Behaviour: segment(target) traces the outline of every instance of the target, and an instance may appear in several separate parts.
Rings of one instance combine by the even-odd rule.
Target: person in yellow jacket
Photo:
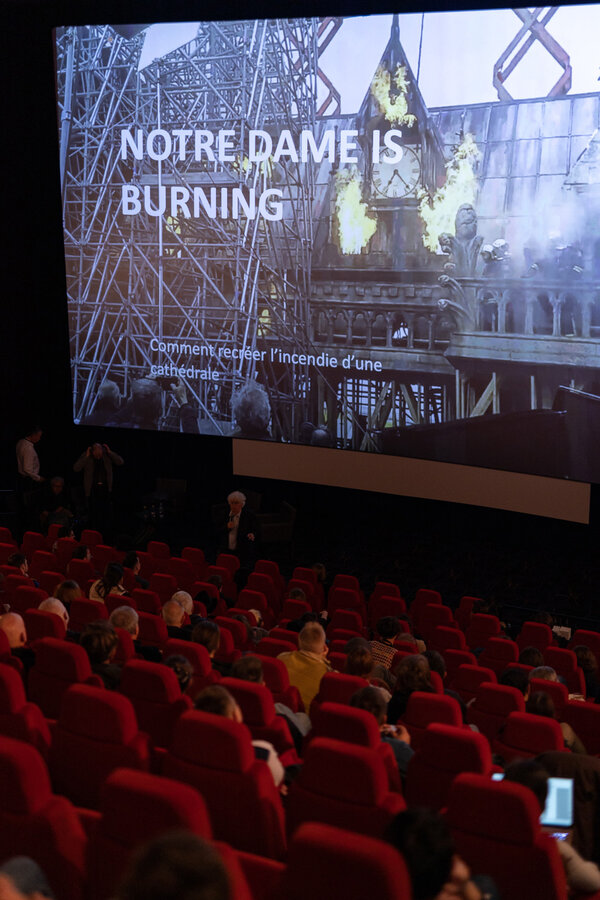
[[[307,622],[299,633],[299,649],[295,651],[282,653],[278,657],[285,665],[288,671],[290,684],[297,687],[301,696],[307,713],[309,713],[311,702],[318,692],[322,677],[332,669],[326,658],[328,650],[324,630],[318,622]]]

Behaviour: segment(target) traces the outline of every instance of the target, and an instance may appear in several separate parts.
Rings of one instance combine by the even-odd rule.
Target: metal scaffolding
[[[100,383],[108,376],[127,397],[133,380],[148,374],[153,363],[187,365],[181,354],[150,351],[151,338],[199,345],[202,366],[212,374],[204,380],[182,378],[198,409],[201,431],[229,434],[232,428],[231,395],[237,388],[256,377],[269,391],[274,436],[291,439],[306,410],[309,377],[305,366],[270,364],[268,351],[258,373],[256,347],[301,350],[309,346],[307,301],[310,294],[314,182],[313,165],[283,158],[278,162],[248,163],[247,131],[260,128],[275,136],[285,127],[295,134],[314,127],[317,102],[319,20],[306,19],[246,22],[200,23],[195,39],[138,70],[145,33],[124,40],[110,25],[66,28],[57,33],[57,76],[60,116],[60,153],[75,420],[92,412]],[[158,186],[242,188],[246,195],[276,187],[283,193],[283,219],[271,222],[264,217],[210,218],[204,209],[191,218],[147,214],[124,215],[121,206],[122,185],[149,186],[156,199]],[[232,130],[234,162],[212,162],[189,155],[182,162],[175,152],[163,161],[121,159],[121,129],[142,129],[144,135],[155,129]],[[162,427],[178,428],[172,399],[165,406]],[[237,349],[237,358],[213,353],[215,348]]]

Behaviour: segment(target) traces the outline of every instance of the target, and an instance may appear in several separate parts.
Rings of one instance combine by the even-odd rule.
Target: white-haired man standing
[[[254,514],[246,507],[246,497],[241,491],[234,491],[228,495],[227,499],[229,510],[222,534],[223,538],[220,548],[221,552],[230,553],[236,555],[240,561],[240,570],[249,570],[253,564],[256,551],[256,522]]]

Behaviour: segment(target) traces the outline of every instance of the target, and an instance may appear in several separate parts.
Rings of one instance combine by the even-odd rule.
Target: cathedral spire
[[[400,42],[399,24],[399,15],[394,13],[393,17],[390,36],[390,42]]]

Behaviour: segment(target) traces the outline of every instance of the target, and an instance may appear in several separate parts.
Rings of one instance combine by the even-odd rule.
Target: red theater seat
[[[472,615],[466,634],[466,639],[468,647],[472,650],[480,647],[484,648],[489,638],[499,635],[501,630],[500,622],[497,616],[481,613],[477,613]]]
[[[478,659],[479,665],[493,670],[499,678],[503,671],[514,663],[518,662],[519,653],[519,649],[516,643],[510,640],[502,638],[490,638]]]
[[[356,611],[360,614],[362,622],[366,621],[364,602],[361,598],[359,592],[348,588],[338,587],[332,587],[328,594],[327,610],[330,617],[332,617],[337,609],[351,609]]]
[[[297,827],[304,822],[313,821],[322,822],[374,837],[381,837],[386,827],[395,815],[407,807],[400,793],[389,791],[388,773],[379,752],[369,748],[326,738],[315,738],[308,748],[301,771],[289,790],[287,812],[288,834],[293,835]]]
[[[103,536],[101,532],[93,529],[83,529],[81,533],[81,544],[89,546],[91,548],[99,544],[103,544]]]
[[[170,547],[167,543],[160,541],[149,541],[147,545],[147,550],[146,552],[156,559],[168,559],[171,555]]]
[[[114,658],[114,662],[119,665],[124,665],[127,661],[136,657],[136,651],[132,635],[128,632],[121,628],[115,628],[118,640],[117,648]]]
[[[113,562],[117,562],[117,555],[115,550],[112,546],[101,544],[97,544],[91,547],[92,558],[92,562],[94,566],[99,573],[103,573],[107,565]]]
[[[399,596],[383,594],[379,594],[378,596],[372,595],[367,608],[369,627],[374,630],[378,622],[381,618],[390,616],[399,617],[406,614],[406,602]]]
[[[215,836],[230,843],[236,848],[268,857],[281,858],[285,851],[284,817],[280,797],[266,763],[256,759],[250,733],[246,726],[223,717],[193,710],[183,714],[176,725],[174,737],[164,762],[163,774],[196,787],[202,795],[208,807]]]
[[[362,688],[368,686],[366,679],[356,676],[338,673],[330,672],[325,674],[321,680],[318,693],[312,701],[310,714],[312,718],[318,711],[319,706],[323,703],[330,702],[348,704],[353,694]]]
[[[402,793],[402,787],[396,760],[392,749],[388,743],[382,741],[380,729],[373,714],[365,710],[351,707],[347,705],[326,702],[321,705],[317,719],[313,728],[310,733],[310,738],[319,737],[329,738],[363,746],[376,751],[382,758],[388,774],[388,784],[391,791]]]
[[[463,596],[460,600],[459,605],[455,613],[456,620],[463,631],[466,631],[470,623],[473,608],[475,603],[480,602],[480,599],[472,596]]]
[[[163,664],[134,659],[126,663],[122,671],[119,692],[128,697],[134,707],[139,727],[143,731],[148,733],[156,746],[167,747],[171,740],[175,724],[180,715],[193,706],[189,697],[182,695],[178,679],[173,670]]]
[[[249,650],[249,642],[247,629],[243,623],[238,620],[230,618],[226,616],[217,616],[214,620],[222,632],[225,628],[232,636],[235,648],[241,651]]]
[[[92,673],[88,657],[84,649],[78,645],[66,641],[48,637],[36,642],[36,662],[29,672],[28,683],[28,695],[30,700],[39,706],[46,717],[57,719],[59,714],[62,698],[69,686],[83,684],[92,684],[102,689],[102,680]]]
[[[135,599],[127,595],[115,594],[110,593],[105,599],[105,603],[104,603],[109,615],[116,609],[123,606],[128,606],[137,611],[137,604]]]
[[[28,609],[24,614],[24,619],[29,643],[45,637],[52,637],[63,640],[66,635],[66,627],[64,622],[61,617],[51,612],[41,611],[37,609]]]
[[[273,697],[269,689],[264,685],[247,682],[236,678],[224,678],[221,683],[232,694],[242,710],[243,720],[255,740],[264,740],[272,743],[284,766],[295,765],[299,762],[286,720],[276,713]]]
[[[214,565],[215,566],[208,566],[206,570],[206,577],[208,578],[215,575],[220,577],[222,582],[222,592],[224,597],[234,603],[237,601],[237,587],[232,575],[228,568]],[[246,586],[253,588],[249,584]]]
[[[462,728],[463,724],[462,713],[459,703],[455,698],[441,694],[415,691],[410,695],[405,712],[401,719],[411,735],[411,745],[415,751],[420,748],[428,725],[435,722]]]
[[[308,602],[289,598],[286,598],[283,603],[281,618],[290,621],[301,617],[306,613],[312,612],[312,607]]]
[[[449,627],[458,627],[456,623],[451,609],[441,604],[429,603],[421,607],[420,612],[420,630],[423,636],[426,641],[430,640],[436,627],[440,626]]]
[[[460,666],[465,665],[477,666],[477,659],[474,654],[467,650],[458,650],[446,649],[443,653],[444,660],[446,665],[447,681],[449,686],[456,675]]]
[[[462,772],[472,772],[491,777],[492,769],[492,757],[489,743],[485,736],[471,730],[438,723],[433,723],[426,728],[418,750],[409,762],[405,792],[406,800],[409,806],[425,806],[434,809],[440,809],[446,806],[450,787],[455,777]]]
[[[56,587],[63,581],[64,577],[60,572],[52,571],[43,571],[38,578],[39,585],[41,590],[45,591],[48,596],[53,596]]]
[[[449,682],[449,688],[458,693],[461,698],[465,703],[469,703],[475,698],[478,689],[481,684],[488,682],[495,684],[497,683],[497,678],[495,672],[491,669],[481,667],[475,664],[464,664],[459,666],[457,673]]]
[[[191,593],[192,587],[197,579],[197,574],[192,565],[187,559],[173,557],[167,560],[167,572],[176,579],[177,585],[180,590],[184,590]]]
[[[552,644],[553,640],[553,636],[551,628],[547,624],[532,622],[525,622],[522,627],[517,639],[517,643],[520,651],[527,647],[532,646],[544,652],[546,648]]]
[[[532,758],[542,753],[550,751],[560,751],[565,749],[563,734],[558,721],[538,715],[529,714],[525,712],[512,712],[508,716],[493,745],[494,749],[507,763],[517,758]]]
[[[360,614],[353,610],[337,609],[334,613],[331,620],[328,625],[328,629],[334,630],[339,629],[355,632],[360,635],[366,635]]]
[[[50,752],[50,772],[56,791],[67,796],[77,805],[94,809],[98,808],[101,785],[114,769],[122,766],[147,771],[149,767],[149,743],[147,735],[139,731],[133,706],[130,700],[121,694],[83,685],[73,685],[64,694]]]
[[[549,646],[544,651],[544,659],[545,665],[554,668],[558,675],[563,677],[566,683],[567,688],[570,694],[581,694],[584,698],[586,695],[586,689],[583,671],[578,665],[577,657],[573,651]]]
[[[206,567],[206,562],[204,553],[202,549],[193,547],[183,547],[181,554],[181,558],[188,561],[191,565],[196,575],[197,579],[202,580],[204,576]]]
[[[425,606],[429,604],[442,604],[441,594],[435,590],[421,588],[418,589],[412,602],[409,608],[409,613],[416,629],[420,630],[421,626],[421,616]]]
[[[36,550],[33,554],[30,561],[29,570],[31,577],[38,579],[42,571],[47,570],[51,570],[55,568],[57,564],[57,560],[54,554],[45,550]]]
[[[177,584],[175,578],[171,575],[159,572],[155,572],[150,576],[149,583],[149,590],[154,591],[159,597],[163,605],[170,599],[177,589]]]
[[[287,629],[276,627],[269,632],[269,638],[281,641],[285,641],[294,645],[294,649],[298,650],[298,632],[292,631]]]
[[[233,578],[240,567],[240,563],[238,557],[233,554],[223,553],[219,553],[216,559],[215,563],[217,567],[221,567],[227,569],[231,578]]]
[[[153,646],[161,649],[168,639],[168,632],[167,627],[162,617],[142,612],[138,612],[139,620],[139,639],[142,644],[146,646]]]
[[[134,851],[140,846],[168,831],[185,830],[208,840],[213,836],[206,805],[197,790],[180,782],[144,772],[120,767],[109,775],[101,790],[100,805],[101,818],[93,832],[88,851],[88,880],[90,900],[103,900],[114,895]]]
[[[0,663],[0,735],[11,737],[33,745],[42,755],[46,760],[51,740],[48,725],[41,711],[37,705],[27,701],[23,681],[20,675],[13,667]]]
[[[467,773],[457,776],[450,790],[447,817],[457,850],[474,872],[484,872],[496,882],[501,896],[513,900],[567,900],[565,872],[554,839],[541,832],[539,821],[540,809],[534,793],[522,785],[506,781],[496,782],[485,776]]]
[[[293,712],[304,711],[304,706],[298,689],[290,684],[288,671],[283,661],[271,656],[261,655],[257,653],[257,657],[261,660],[265,683],[271,692],[275,703],[281,703],[289,707]]]
[[[267,656],[276,657],[283,653],[297,651],[297,646],[293,643],[289,641],[276,639],[268,637],[269,638],[264,638],[257,644],[256,649],[257,654]]]
[[[133,590],[131,594],[131,600],[135,602],[135,606],[139,611],[154,615],[159,615],[161,611],[162,606],[159,595],[155,591],[144,589],[138,587]]]
[[[274,581],[272,577],[264,572],[254,571],[248,576],[246,584],[247,589],[263,593],[267,599],[269,608],[273,611],[276,617],[279,617],[281,589]]]
[[[163,658],[167,660],[170,655],[180,655],[185,657],[192,665],[194,672],[194,676],[186,692],[193,699],[203,688],[220,681],[221,677],[220,673],[213,669],[208,651],[204,646],[188,641],[176,639],[169,639],[163,648]]]
[[[553,682],[543,679],[530,678],[529,683],[531,694],[538,692],[546,692],[553,700],[557,716],[561,716],[568,701],[568,691],[565,685],[559,682]]]
[[[313,900],[344,900],[373,897],[379,900],[411,900],[411,883],[403,858],[393,847],[379,840],[318,823],[308,823],[301,826],[295,834],[290,846],[285,874],[274,900],[305,900],[309,897]]]
[[[574,700],[568,702],[563,708],[564,721],[568,722],[574,730],[584,745],[589,755],[600,755],[600,705]]]
[[[600,633],[583,629],[577,629],[574,633],[569,644],[569,648],[571,651],[575,647],[581,645],[588,647],[594,654],[600,669]]]
[[[431,633],[428,645],[429,649],[438,650],[443,656],[448,649],[463,651],[468,650],[465,636],[462,631],[454,627],[442,626],[436,626]]]
[[[219,638],[219,648],[215,654],[215,658],[218,662],[225,663],[232,663],[241,657],[242,651],[235,647],[233,635],[229,629],[224,627],[220,627]]]
[[[77,559],[71,559],[66,565],[67,578],[74,580],[80,585],[84,585],[90,580],[95,578],[95,569],[91,562],[87,560]]]
[[[46,538],[43,534],[31,531],[26,531],[23,536],[21,547],[21,552],[29,559],[31,559],[36,551],[47,551],[47,542]]]
[[[81,632],[87,623],[108,619],[108,611],[105,604],[94,601],[82,597],[71,602],[69,625],[70,629],[76,632]]]
[[[517,688],[485,682],[477,688],[474,702],[469,708],[469,721],[477,726],[482,733],[492,742],[496,737],[507,716],[512,712],[525,712],[525,702],[522,694]]]
[[[35,748],[23,742],[3,737],[0,741],[0,783],[2,787],[2,802],[0,806],[0,846],[3,861],[15,856],[27,856],[33,858],[44,871],[55,896],[67,900],[79,900],[83,895],[86,838],[75,809],[68,799],[53,794],[45,763]]]

